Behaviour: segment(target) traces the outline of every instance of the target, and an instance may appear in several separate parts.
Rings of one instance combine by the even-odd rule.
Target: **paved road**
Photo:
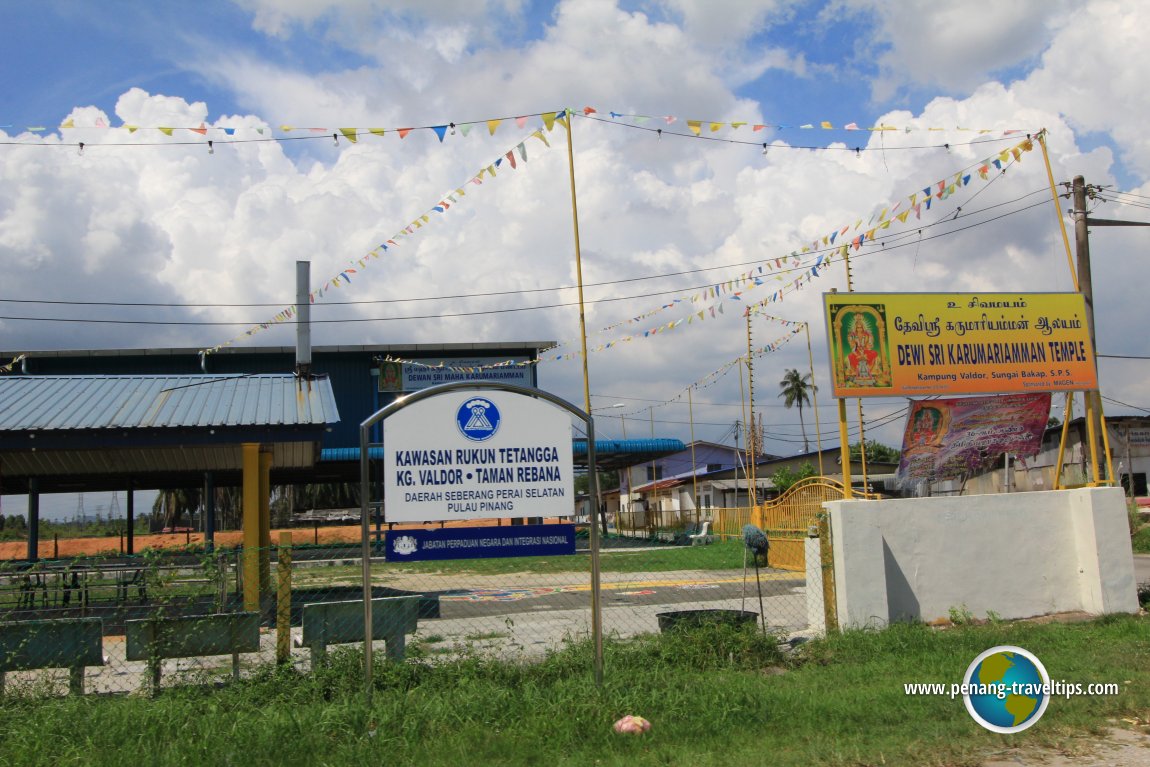
[[[1136,583],[1141,584],[1150,582],[1150,554],[1136,554],[1134,557],[1134,566]]]
[[[711,573],[692,572],[634,573],[624,579],[604,580],[601,591],[603,607],[642,607],[707,603],[746,599],[748,604],[757,602],[758,592],[754,574],[749,574],[745,588],[741,572],[718,571]],[[484,584],[477,587],[466,583],[440,596],[441,615],[445,618],[475,617],[550,610],[587,609],[590,598],[590,585],[584,580],[562,583],[563,577],[542,577],[535,583]],[[762,575],[760,582],[764,598],[793,595],[800,598],[805,583],[800,573],[772,571]]]

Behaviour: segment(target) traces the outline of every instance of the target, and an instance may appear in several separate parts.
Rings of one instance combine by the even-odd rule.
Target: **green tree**
[[[811,477],[816,476],[817,472],[810,462],[804,462],[797,471],[789,467],[785,467],[781,468],[771,475],[770,479],[776,490],[780,495],[801,480]]]
[[[900,458],[900,451],[892,447],[885,445],[873,440],[868,439],[866,442],[866,456],[868,461],[888,463],[897,463]],[[850,455],[853,460],[859,460],[861,456],[859,442],[850,444]]]
[[[175,528],[186,515],[190,518],[191,514],[199,508],[202,494],[199,489],[180,488],[174,489],[161,490],[154,501],[152,509],[153,515],[153,520],[159,521],[161,528]]]
[[[811,403],[810,394],[818,391],[817,387],[811,380],[811,373],[801,374],[797,369],[790,369],[785,374],[780,384],[782,390],[778,396],[784,398],[784,406],[789,409],[797,404],[804,443],[804,453],[809,451],[809,442],[805,430],[805,425],[803,417],[803,405]]]
[[[598,475],[598,480],[599,490],[602,492],[618,489],[619,485],[619,473],[616,471],[600,471]],[[589,489],[589,474],[585,473],[579,475],[574,478],[574,489],[576,493],[586,493]]]

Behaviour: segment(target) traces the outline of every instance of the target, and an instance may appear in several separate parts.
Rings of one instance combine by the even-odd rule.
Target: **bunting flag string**
[[[1011,164],[1021,161],[1021,154],[1033,150],[1033,138],[1028,136],[1022,142],[927,185],[895,203],[877,206],[864,227],[862,219],[832,231],[791,253],[765,262],[767,270],[772,262],[777,270],[805,270],[800,276],[785,283],[782,274],[775,273],[776,290],[754,306],[758,307],[781,300],[787,292],[799,289],[832,263],[836,255],[845,259],[850,248],[856,250],[896,223],[906,224],[912,212],[920,220],[924,209],[930,213],[934,200],[945,201],[971,182],[975,174],[982,180],[990,180],[990,167],[1002,173]],[[692,295],[682,297],[599,330],[598,334],[643,321],[664,311],[690,303],[712,302],[675,320],[601,344],[588,352],[601,352],[640,338],[647,338],[724,314],[725,301],[734,300],[742,302],[746,293],[766,285],[764,265],[760,265],[736,278],[715,284]],[[351,261],[346,268],[311,293],[310,300],[314,303],[329,291],[351,283],[352,278],[390,247],[395,247],[431,221],[431,213],[443,213],[467,193],[463,184],[378,247],[359,259]],[[515,152],[526,160],[526,139],[481,170],[466,183],[482,185],[485,173],[493,178],[504,161],[515,168]],[[269,321],[251,327],[240,336],[203,352],[210,353],[260,331],[292,319],[296,307],[288,306]],[[539,358],[540,362],[568,360],[582,356],[579,351]],[[536,130],[531,136],[550,146],[542,130]],[[566,340],[551,348],[571,346],[575,340]],[[803,265],[803,257],[815,256],[814,264]],[[557,117],[551,122],[567,126],[562,117]]]
[[[740,356],[728,362],[686,387],[677,395],[669,399],[642,409],[649,410],[670,405],[676,402],[680,402],[690,389],[701,390],[714,385],[734,367],[746,359],[746,356]],[[802,328],[795,328],[766,345],[752,350],[750,354],[754,357],[761,357],[777,351],[791,340]],[[625,415],[637,415],[639,411]]]
[[[507,360],[491,364],[479,366],[459,366],[449,365],[442,361],[435,365],[415,360],[398,357],[388,354],[380,361],[398,363],[426,369],[443,370],[454,372],[472,374],[489,370],[516,367],[529,367],[540,362],[538,358],[530,360]]]
[[[963,125],[861,125],[856,122],[836,124],[828,120],[796,123],[704,120],[665,115],[657,116],[609,111],[605,113],[589,105],[578,110],[566,109],[522,115],[484,118],[476,121],[449,121],[444,123],[397,128],[372,125],[348,126],[345,120],[330,126],[302,126],[280,121],[277,129],[270,125],[222,124],[209,125],[202,121],[197,125],[143,125],[123,122],[119,125],[110,124],[102,113],[87,121],[72,116],[59,123],[44,122],[28,125],[0,124],[0,130],[18,130],[35,135],[56,131],[83,131],[126,132],[133,136],[141,131],[155,131],[171,138],[189,132],[206,139],[210,135],[219,143],[247,136],[273,140],[286,137],[298,138],[343,138],[355,145],[362,136],[384,137],[393,134],[403,140],[414,131],[430,131],[441,143],[449,136],[466,136],[477,125],[483,126],[492,137],[504,123],[514,122],[518,129],[526,128],[528,121],[538,118],[547,130],[570,114],[613,123],[625,122],[639,126],[653,123],[669,126],[678,123],[687,126],[688,135],[701,138],[722,131],[736,132],[745,128],[744,132],[758,140],[765,131],[804,131],[930,133],[950,131],[978,136],[996,135],[1005,138],[1035,132],[1022,129],[971,128]]]
[[[908,207],[900,213],[902,201],[877,206],[867,225],[873,227],[848,242],[841,234],[852,231],[850,225],[834,231],[792,253],[765,262],[767,270],[773,262],[776,269],[803,272],[796,278],[787,280],[780,274],[766,275],[763,264],[733,279],[712,285],[689,296],[680,297],[647,312],[626,319],[594,332],[599,334],[630,324],[637,323],[668,309],[692,303],[712,302],[678,319],[589,348],[588,353],[602,352],[636,340],[648,338],[725,314],[725,300],[743,301],[746,293],[768,284],[765,277],[772,275],[777,284],[769,296],[753,304],[745,305],[742,315],[760,312],[765,305],[782,301],[787,293],[799,290],[838,260],[846,257],[851,248],[857,251],[863,242],[874,240],[878,231],[887,229],[895,223],[906,224],[912,211],[919,220],[924,209],[930,213],[933,199],[944,201],[972,182],[974,170],[981,180],[989,180],[989,167],[1003,172],[1010,165],[1021,160],[1022,153],[1033,150],[1032,138],[1028,138],[1016,146],[986,158],[926,186],[922,190],[907,196]],[[579,359],[583,355],[579,351],[544,356],[525,362],[502,362],[470,370],[468,372],[514,364],[525,365]],[[575,345],[578,339],[569,339],[556,344],[549,351]],[[860,218],[852,228],[857,231],[864,226]],[[785,325],[802,324],[771,317]]]
[[[693,119],[681,119],[690,132],[697,136],[707,133],[715,133],[725,129],[736,131],[745,126],[749,126],[749,132],[753,134],[768,130],[835,131],[858,132],[897,132],[902,133],[951,131],[981,135],[1000,134],[1005,137],[1034,132],[1021,129],[997,129],[956,126],[951,127],[931,126],[888,125],[884,123],[860,126],[857,122],[849,122],[837,126],[828,120],[800,123],[752,123],[748,121],[728,121]],[[657,116],[609,111],[605,113],[609,121],[624,120],[644,125],[650,122],[660,123],[669,126],[681,120],[673,115]],[[597,119],[603,120],[601,111],[591,106],[587,106],[575,114],[582,117],[601,116]]]
[[[416,131],[430,131],[442,144],[449,135],[466,137],[476,125],[486,126],[491,136],[503,122],[513,121],[519,129],[525,128],[529,121],[537,119],[549,133],[557,122],[565,127],[571,110],[561,109],[553,111],[467,122],[452,122],[414,127],[304,127],[280,123],[278,130],[268,125],[209,125],[202,120],[198,126],[151,125],[147,126],[126,123],[116,126],[110,124],[101,116],[96,116],[89,125],[72,117],[52,127],[47,124],[27,125],[18,128],[11,124],[0,124],[0,130],[15,130],[38,135],[59,131],[62,138],[65,131],[87,135],[97,131],[107,134],[125,133],[130,136],[142,132],[157,132],[173,139],[188,133],[202,138],[194,143],[204,143],[210,136],[213,146],[254,141],[272,141],[306,139],[331,139],[338,145],[341,137],[353,145],[366,136],[384,137],[394,133],[401,141]],[[109,142],[95,143],[87,140],[86,146],[119,145]],[[120,146],[132,146],[141,144],[131,143]]]
[[[451,366],[442,361],[436,364],[432,364],[388,354],[381,361],[404,364],[426,369],[444,370],[472,374],[494,369],[500,369],[512,367],[527,367],[549,361],[554,361],[561,358],[538,357],[531,360],[508,360],[481,366]],[[799,327],[773,342],[752,351],[753,356],[760,356],[775,351],[791,339],[795,333],[800,331]],[[705,388],[704,384],[711,378],[722,375],[730,367],[738,363],[742,356],[728,363],[691,385],[700,388]],[[566,355],[562,358],[573,357],[578,355]],[[602,349],[588,351],[597,351]]]
[[[763,302],[759,303],[748,307],[744,315],[749,316],[756,315],[770,321],[776,322],[788,327],[793,326],[802,326],[808,323],[800,321],[792,321],[766,314],[762,312]]]
[[[681,296],[648,311],[622,320],[594,331],[591,335],[598,335],[641,322],[670,309],[710,301],[714,302],[684,317],[689,324],[713,316],[724,300],[744,301],[747,293],[769,284],[772,277],[777,289],[753,306],[758,307],[781,300],[786,292],[798,289],[834,261],[834,257],[845,258],[850,248],[856,251],[866,242],[874,240],[878,234],[896,224],[906,225],[912,212],[916,220],[921,220],[923,211],[931,212],[935,202],[949,200],[959,189],[970,184],[975,172],[982,181],[990,181],[989,168],[1003,172],[1007,166],[1021,161],[1021,153],[1033,150],[1033,139],[1029,137],[1017,145],[973,163],[898,200],[877,205],[864,228],[863,219],[836,229],[789,254],[771,259],[732,279],[706,287],[693,294]],[[683,319],[643,332],[645,337],[677,327]],[[806,272],[797,279],[786,280],[782,273],[800,270]],[[628,336],[595,349],[601,350],[634,339]],[[576,345],[580,339],[568,339],[556,344],[556,348]],[[558,355],[555,359],[570,359],[577,355]],[[802,258],[814,256],[814,261],[804,263]],[[848,240],[846,234],[858,233]]]
[[[310,304],[315,304],[330,291],[352,283],[352,278],[369,268],[372,261],[378,260],[383,253],[404,243],[417,232],[432,221],[433,215],[444,214],[467,195],[466,184],[483,185],[485,174],[493,180],[508,155],[518,152],[524,165],[527,161],[526,141],[535,137],[549,149],[550,143],[541,130],[537,130],[506,153],[481,169],[467,181],[446,194],[434,205],[372,250],[357,259],[353,259],[337,274],[309,292]],[[241,334],[221,344],[201,350],[201,354],[211,354],[224,347],[280,324],[287,323],[295,317],[298,307],[294,304],[284,308],[268,321],[251,326]],[[513,160],[507,163],[513,168],[518,167]],[[565,125],[562,120],[554,121]]]

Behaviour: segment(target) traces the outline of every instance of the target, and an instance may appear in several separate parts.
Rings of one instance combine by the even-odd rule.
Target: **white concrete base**
[[[842,627],[882,625],[897,620],[931,620],[949,617],[952,610],[982,618],[990,614],[1007,619],[1070,611],[1093,613],[1135,612],[1139,609],[1124,494],[1120,488],[1087,488],[1072,490],[989,495],[872,501],[845,500],[826,503],[831,522],[838,617]]]

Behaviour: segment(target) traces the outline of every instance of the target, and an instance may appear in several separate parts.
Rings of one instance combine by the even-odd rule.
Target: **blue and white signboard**
[[[574,526],[569,524],[552,524],[499,527],[485,527],[395,530],[387,533],[386,560],[392,562],[479,558],[569,555],[575,553],[575,537]]]
[[[572,516],[574,512],[572,440],[569,413],[542,399],[501,390],[449,392],[416,402],[395,412],[383,421],[385,518],[389,522],[418,522],[468,519]]]

